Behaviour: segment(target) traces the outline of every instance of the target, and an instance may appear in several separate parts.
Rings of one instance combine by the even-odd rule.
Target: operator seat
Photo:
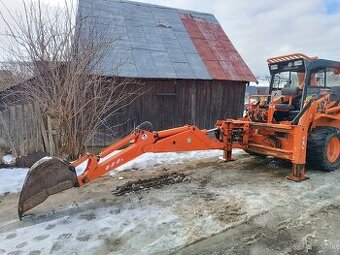
[[[281,121],[286,120],[290,121],[294,119],[298,114],[300,111],[300,105],[301,93],[302,89],[298,87],[284,87],[281,91],[281,95],[287,97],[291,97],[287,103],[287,101],[283,102],[283,96],[281,99],[282,99],[282,103],[278,104],[275,104],[275,108],[276,110],[274,114],[274,119],[277,121]]]
[[[289,96],[296,97],[299,95],[300,89],[297,87],[283,87],[281,91],[282,96]],[[279,111],[290,111],[295,109],[295,107],[293,103],[292,104],[288,103],[284,103],[280,104],[275,104],[275,108]]]

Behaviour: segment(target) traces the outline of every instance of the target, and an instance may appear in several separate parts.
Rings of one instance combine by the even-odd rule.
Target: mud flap
[[[63,191],[71,188],[77,185],[77,176],[75,170],[70,169],[70,164],[56,157],[45,157],[34,164],[29,171],[26,177],[20,194],[18,206],[18,215],[21,220],[23,213],[31,209],[45,201],[49,196]]]

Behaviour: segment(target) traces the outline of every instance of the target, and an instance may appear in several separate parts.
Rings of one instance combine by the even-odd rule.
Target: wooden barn
[[[96,28],[105,32],[105,37],[114,40],[119,33],[118,39],[102,61],[97,68],[97,74],[109,77],[128,77],[137,79],[144,88],[145,93],[121,112],[119,116],[112,119],[110,125],[116,125],[124,122],[122,129],[127,131],[142,122],[147,120],[152,122],[156,130],[174,127],[185,124],[195,124],[203,128],[212,128],[217,119],[240,117],[243,112],[244,99],[246,85],[251,81],[256,81],[255,77],[232,44],[214,15],[135,2],[116,0],[79,0],[79,12],[82,16],[91,17],[91,22],[95,22]],[[126,63],[120,67],[118,73],[115,67],[122,62]]]

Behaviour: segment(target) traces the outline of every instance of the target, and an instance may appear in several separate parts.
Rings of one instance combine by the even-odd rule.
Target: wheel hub
[[[340,142],[338,138],[334,136],[329,141],[327,148],[327,159],[328,159],[330,163],[335,163],[338,159],[340,152]]]

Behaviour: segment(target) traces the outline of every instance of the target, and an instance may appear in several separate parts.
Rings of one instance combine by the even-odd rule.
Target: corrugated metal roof
[[[223,80],[250,81],[256,81],[256,79],[248,67],[234,47],[220,25],[220,24],[212,22],[205,18],[198,17],[188,14],[183,14],[181,17],[184,24],[188,32],[208,70],[213,79]]]
[[[190,79],[200,79],[209,80],[213,79],[255,81],[256,79],[232,45],[214,16],[210,14],[200,13],[135,2],[116,0],[79,0],[79,13],[88,20],[93,23],[97,31],[101,32],[106,39],[114,42],[106,51],[106,55],[95,68],[97,73],[108,76],[119,76],[143,78],[167,78]]]

